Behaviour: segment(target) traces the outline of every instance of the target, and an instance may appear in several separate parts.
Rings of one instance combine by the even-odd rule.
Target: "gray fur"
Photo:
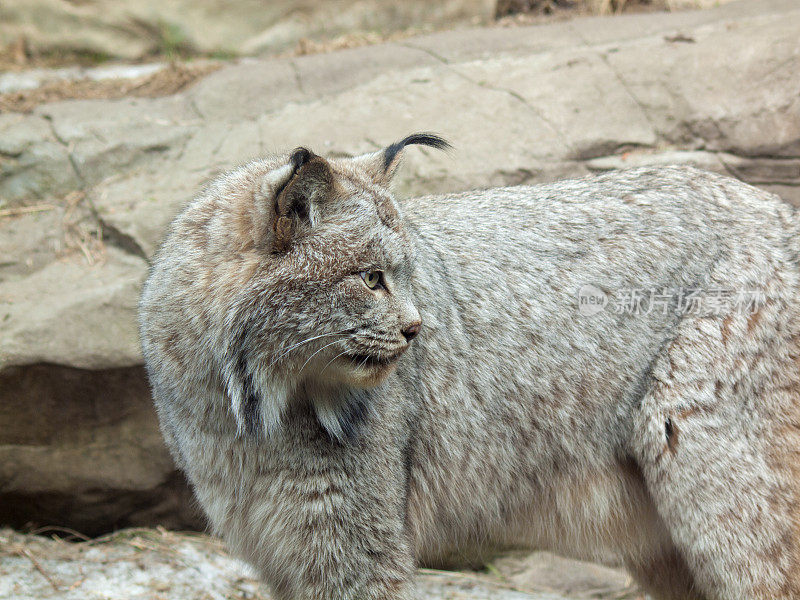
[[[177,217],[154,263],[140,303],[142,345],[165,437],[216,531],[263,575],[278,599],[412,599],[414,565],[506,547],[545,548],[590,559],[617,554],[656,598],[767,599],[800,597],[798,478],[800,471],[800,218],[778,198],[734,180],[684,167],[636,169],[546,185],[495,189],[396,201],[389,192],[384,152],[350,159],[312,159],[298,167],[286,155],[256,161],[216,180]],[[585,315],[578,310],[577,291],[587,284],[609,293],[632,288],[719,288],[763,291],[767,302],[755,313],[686,314],[676,310]],[[369,290],[357,273],[376,269],[384,271],[388,290]],[[421,334],[408,344],[400,332],[421,318]],[[392,360],[388,365],[359,362],[346,356]]]

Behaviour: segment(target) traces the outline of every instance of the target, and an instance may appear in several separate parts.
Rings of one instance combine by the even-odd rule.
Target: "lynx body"
[[[368,156],[326,160],[305,150],[250,163],[216,180],[177,217],[155,259],[139,307],[143,349],[165,438],[216,531],[261,573],[279,600],[407,600],[414,597],[414,566],[509,547],[545,548],[584,558],[618,556],[657,599],[800,599],[800,216],[776,197],[734,180],[688,168],[642,168],[545,185],[505,188],[396,201],[387,188],[406,144],[444,147],[442,139],[421,133]],[[750,306],[714,301],[722,292],[759,294]],[[706,305],[695,310],[680,302],[683,291],[701,290]],[[615,301],[632,289],[646,296],[639,306]],[[589,289],[596,306],[586,311],[580,291]]]

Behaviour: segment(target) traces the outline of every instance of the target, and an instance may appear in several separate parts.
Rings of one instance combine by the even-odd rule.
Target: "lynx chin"
[[[777,197],[729,178],[684,167],[640,168],[556,183],[397,200],[388,189],[406,146],[414,143],[445,150],[447,142],[433,134],[416,134],[375,153],[349,158],[323,158],[304,148],[248,164],[213,181],[173,222],[145,285],[140,306],[142,346],[164,435],[212,524],[236,553],[253,564],[280,600],[408,600],[414,598],[414,565],[442,563],[453,555],[480,558],[506,547],[540,548],[589,559],[617,555],[646,590],[659,599],[800,599],[800,215]],[[604,309],[585,317],[578,309],[578,292],[589,283],[601,294],[634,287],[757,290],[765,300],[756,311],[697,315],[670,309],[633,315]]]

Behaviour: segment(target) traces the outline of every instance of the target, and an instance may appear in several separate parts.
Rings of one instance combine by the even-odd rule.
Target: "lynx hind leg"
[[[798,528],[800,460],[800,370],[797,363],[800,318],[788,303],[768,302],[758,313],[686,318],[681,324],[675,337],[654,365],[653,384],[634,419],[633,449],[656,507],[703,595],[710,599],[775,599],[800,598],[800,562],[798,558]]]
[[[659,600],[707,600],[698,588],[694,577],[680,552],[674,546],[670,545],[654,556],[639,556],[626,560],[626,566],[643,590]]]

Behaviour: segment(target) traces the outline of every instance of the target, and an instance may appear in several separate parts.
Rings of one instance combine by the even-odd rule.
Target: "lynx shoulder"
[[[654,598],[788,599],[800,593],[800,216],[778,198],[735,180],[685,167],[641,168],[555,183],[397,200],[388,189],[406,146],[416,144],[444,150],[449,144],[433,134],[415,134],[380,151],[353,158],[324,158],[304,149],[250,163],[214,181],[177,216],[155,258],[139,304],[142,346],[165,439],[218,534],[257,568],[278,599],[413,599],[415,565],[438,563],[455,550],[462,554],[506,547],[546,548],[587,559],[615,554]]]

